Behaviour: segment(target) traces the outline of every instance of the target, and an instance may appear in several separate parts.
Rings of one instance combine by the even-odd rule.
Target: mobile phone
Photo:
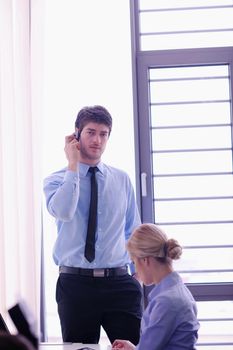
[[[81,140],[80,139],[81,131],[77,131],[75,134],[77,141]]]

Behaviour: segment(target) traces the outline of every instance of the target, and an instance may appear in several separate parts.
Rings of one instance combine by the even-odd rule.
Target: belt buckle
[[[105,277],[105,269],[94,269],[93,272],[93,276],[96,277]]]

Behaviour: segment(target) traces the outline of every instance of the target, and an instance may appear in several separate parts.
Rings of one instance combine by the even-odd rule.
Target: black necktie
[[[97,192],[98,194],[97,187],[97,183],[96,179],[95,174],[98,169],[97,167],[90,167],[88,172],[91,172],[91,188],[90,205],[88,223],[86,242],[85,249],[85,256],[88,261],[91,262],[95,259],[95,237],[97,218]]]

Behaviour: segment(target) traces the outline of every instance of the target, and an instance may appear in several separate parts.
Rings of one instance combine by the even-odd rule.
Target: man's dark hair
[[[100,124],[105,124],[109,129],[109,134],[110,134],[112,127],[112,118],[110,114],[107,109],[102,106],[98,105],[93,105],[95,106],[87,106],[82,108],[79,112],[76,119],[75,123],[75,127],[79,129],[80,133],[87,123],[92,122]]]

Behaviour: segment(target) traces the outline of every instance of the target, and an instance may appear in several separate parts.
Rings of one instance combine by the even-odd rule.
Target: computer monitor
[[[33,344],[36,349],[38,348],[38,339],[33,332],[31,328],[31,325],[28,317],[27,316],[25,311],[20,303],[18,303],[12,307],[8,310],[8,312],[18,331],[18,332],[24,336]]]

